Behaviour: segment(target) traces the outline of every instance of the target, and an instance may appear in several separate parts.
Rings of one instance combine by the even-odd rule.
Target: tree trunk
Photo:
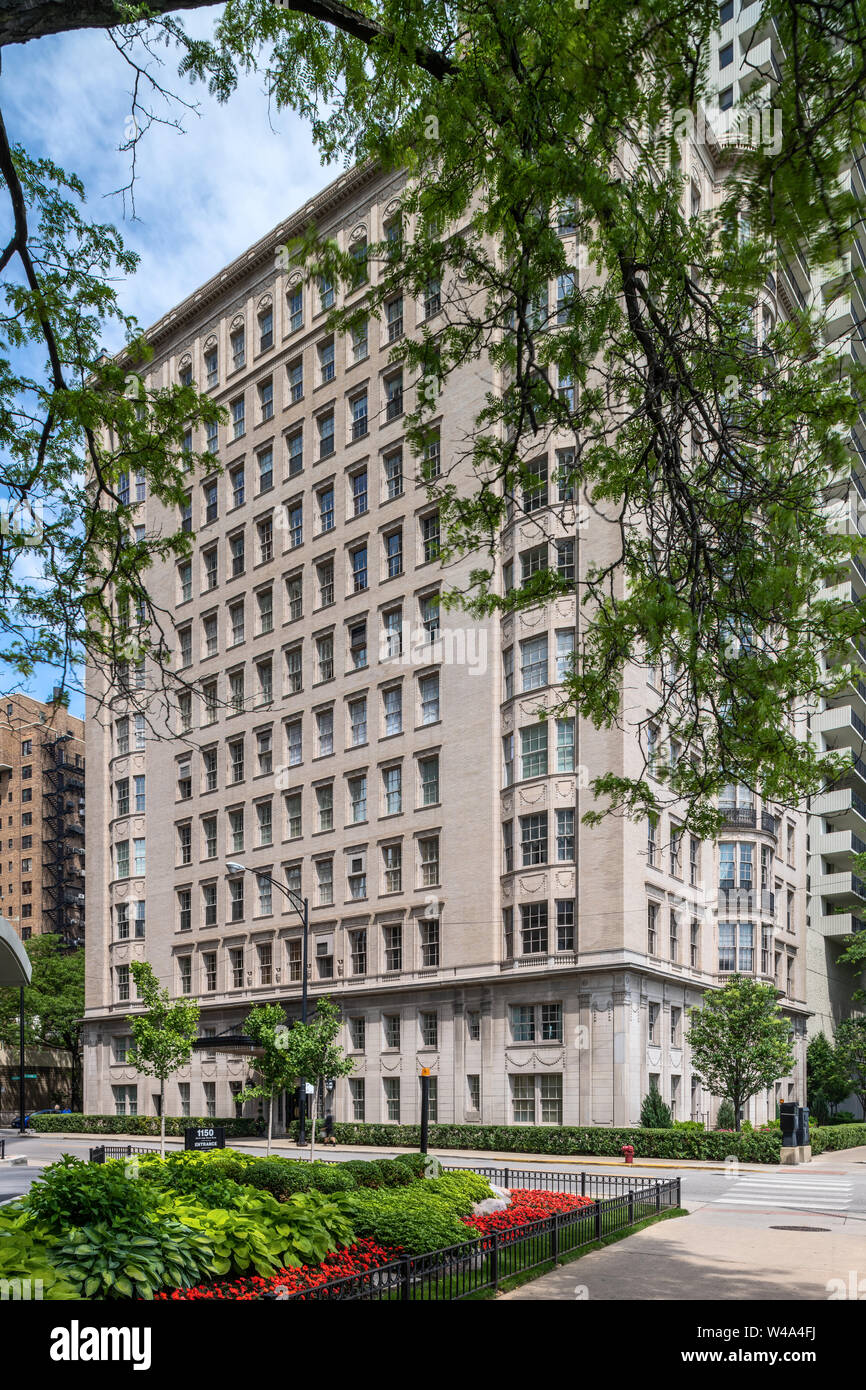
[[[267,1134],[266,1155],[270,1156],[271,1151],[272,1129],[273,1105],[273,1093],[268,1097],[268,1117]]]
[[[311,1110],[311,1128],[310,1151],[310,1162],[314,1161],[314,1151],[316,1124],[318,1095],[316,1091],[313,1103],[310,1108]]]
[[[163,1160],[165,1159],[165,1103],[164,1099],[165,1089],[165,1081],[163,1077],[160,1080],[160,1153]]]

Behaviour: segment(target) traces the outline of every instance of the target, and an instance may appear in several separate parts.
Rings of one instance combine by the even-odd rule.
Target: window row
[[[519,780],[525,780],[551,773],[573,773],[575,769],[575,726],[573,718],[556,719],[537,723],[518,730],[519,762],[516,775]],[[509,787],[515,783],[515,734],[509,733],[502,738],[503,766],[503,787]]]

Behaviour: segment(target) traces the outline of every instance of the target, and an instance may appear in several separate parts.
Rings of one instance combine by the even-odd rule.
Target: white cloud
[[[4,112],[11,139],[79,174],[87,187],[89,217],[119,225],[126,243],[142,256],[138,272],[119,288],[120,302],[146,326],[158,320],[173,305],[314,194],[336,172],[322,168],[307,125],[293,113],[271,110],[260,77],[243,77],[231,102],[221,107],[203,87],[176,76],[177,54],[167,49],[159,78],[163,85],[200,106],[200,115],[173,107],[156,108],[172,120],[182,115],[186,133],[154,124],[139,144],[135,222],[119,197],[105,196],[129,180],[129,156],[119,153],[131,107],[132,72],[102,33],[83,33],[42,40],[4,51]],[[209,32],[214,15],[200,14],[187,27]]]

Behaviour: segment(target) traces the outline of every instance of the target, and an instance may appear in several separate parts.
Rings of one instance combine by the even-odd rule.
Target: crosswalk
[[[787,1210],[846,1213],[852,1200],[852,1184],[842,1178],[826,1178],[808,1175],[771,1175],[749,1174],[734,1180],[724,1193],[714,1200],[715,1205],[747,1206]]]

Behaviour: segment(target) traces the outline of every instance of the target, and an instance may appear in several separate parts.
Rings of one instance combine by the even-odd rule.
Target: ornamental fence
[[[554,1266],[581,1249],[623,1231],[648,1218],[680,1205],[680,1178],[660,1182],[650,1179],[617,1196],[597,1200],[576,1209],[423,1255],[404,1256],[375,1268],[290,1293],[267,1292],[262,1297],[279,1301],[458,1301],[498,1287],[504,1281],[548,1265]]]

